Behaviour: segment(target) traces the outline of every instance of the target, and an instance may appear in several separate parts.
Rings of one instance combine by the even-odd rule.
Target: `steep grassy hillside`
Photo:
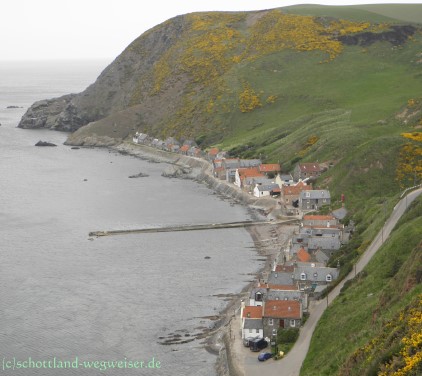
[[[373,258],[366,268],[344,287],[341,294],[325,312],[317,327],[312,340],[310,349],[300,374],[306,376],[339,375],[343,376],[362,375],[422,375],[422,228],[422,199],[418,198],[398,224],[388,240]]]

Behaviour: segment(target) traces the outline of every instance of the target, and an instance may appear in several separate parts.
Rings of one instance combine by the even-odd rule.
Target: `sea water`
[[[96,79],[108,62],[104,61],[58,62],[0,62],[0,369],[13,375],[121,375],[214,375],[215,356],[205,350],[205,340],[197,337],[215,325],[211,317],[219,314],[227,305],[227,296],[239,293],[263,265],[263,261],[258,258],[251,239],[244,229],[217,230],[112,236],[97,238],[88,237],[90,231],[151,227],[182,224],[228,222],[251,219],[247,208],[222,199],[203,185],[190,181],[165,178],[160,175],[166,166],[118,154],[107,149],[76,149],[63,145],[67,134],[48,130],[25,130],[17,128],[20,117],[34,101],[81,91]],[[55,143],[58,147],[34,147],[39,140]],[[135,179],[127,178],[141,172],[149,176]]]

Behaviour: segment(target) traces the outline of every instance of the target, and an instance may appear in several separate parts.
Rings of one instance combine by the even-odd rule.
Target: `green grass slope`
[[[412,204],[387,241],[377,253],[365,269],[346,285],[339,296],[326,311],[318,324],[312,340],[309,352],[301,371],[301,376],[346,375],[420,375],[422,370],[421,348],[422,344],[422,266],[422,201],[420,197]]]
[[[369,11],[382,16],[389,17],[404,22],[412,22],[422,24],[422,10],[419,4],[407,4],[403,6],[403,4],[383,4],[382,6],[376,5],[361,5],[355,6],[357,9]]]

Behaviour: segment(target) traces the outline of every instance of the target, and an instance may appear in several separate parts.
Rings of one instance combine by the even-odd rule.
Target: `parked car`
[[[269,352],[263,352],[265,353],[260,353],[258,356],[258,360],[260,361],[264,361],[273,357],[273,354]]]
[[[257,352],[267,347],[268,346],[268,342],[263,338],[257,338],[250,342],[250,343],[249,347],[251,351],[256,352]]]
[[[251,342],[255,339],[257,338],[255,337],[247,337],[243,339],[243,344],[245,347],[249,347]]]

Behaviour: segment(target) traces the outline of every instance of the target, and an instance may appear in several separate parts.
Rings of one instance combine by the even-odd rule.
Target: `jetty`
[[[290,219],[265,221],[243,221],[224,223],[202,224],[175,225],[171,226],[132,229],[112,230],[106,231],[94,231],[89,233],[89,237],[98,237],[116,235],[122,235],[140,233],[153,233],[166,232],[187,231],[202,230],[225,229],[265,225],[276,225],[294,223],[298,222],[298,218],[294,218]]]

